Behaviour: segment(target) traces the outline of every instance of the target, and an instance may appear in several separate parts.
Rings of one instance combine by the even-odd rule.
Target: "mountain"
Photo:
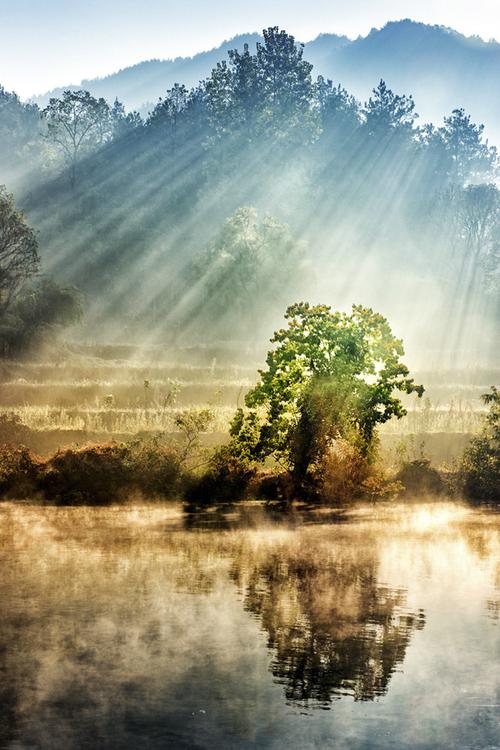
[[[318,71],[340,83],[360,99],[365,99],[381,77],[394,91],[413,95],[421,122],[439,121],[454,108],[463,107],[472,115],[474,120],[485,124],[488,134],[500,144],[500,43],[486,42],[476,37],[468,38],[450,29],[405,20],[389,23],[380,30],[373,29],[366,37],[361,37],[347,44],[339,45],[336,36],[322,35],[306,46],[306,55]]]
[[[389,23],[380,29],[374,29],[366,36],[352,40],[333,34],[323,34],[305,45],[305,57],[314,64],[314,72],[339,82],[360,99],[365,100],[380,78],[384,78],[389,86],[400,93],[413,94],[422,121],[439,121],[455,107],[464,107],[476,121],[484,123],[491,139],[500,143],[500,44],[494,41],[486,42],[477,37],[466,37],[448,28],[403,20]],[[259,34],[246,34],[231,39],[214,49],[190,57],[171,60],[151,60],[126,68],[104,78],[83,81],[77,85],[111,101],[117,96],[129,109],[140,109],[144,114],[176,81],[192,87],[208,75],[217,62],[226,58],[228,49],[242,48],[245,42],[254,47],[259,38]],[[38,103],[45,104],[49,97],[61,95],[62,87],[38,98]]]
[[[60,87],[33,99],[37,103],[44,107],[50,97],[60,97],[65,89],[87,89],[95,96],[101,97],[113,102],[116,97],[125,104],[128,109],[140,110],[144,115],[157,102],[158,98],[176,83],[181,83],[190,88],[196,86],[202,79],[206,78],[219,61],[227,58],[228,49],[241,48],[247,43],[252,49],[261,38],[258,34],[243,34],[223,42],[220,46],[209,51],[202,52],[192,57],[180,57],[169,60],[151,59],[123,69],[105,77],[82,81],[78,84],[72,84]]]

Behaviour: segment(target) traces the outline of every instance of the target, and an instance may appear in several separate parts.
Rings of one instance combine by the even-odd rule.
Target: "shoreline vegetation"
[[[393,337],[386,319],[370,310],[354,305],[352,314],[332,312],[329,307],[297,303],[286,311],[287,327],[276,332],[267,359],[267,369],[259,370],[259,381],[245,392],[243,407],[238,407],[227,432],[214,433],[215,407],[177,409],[172,417],[175,433],[146,431],[124,440],[111,439],[58,450],[42,457],[28,445],[35,433],[13,412],[0,414],[0,499],[15,500],[34,499],[38,502],[59,505],[104,505],[136,499],[181,501],[187,509],[232,505],[243,501],[256,500],[288,508],[296,504],[347,506],[355,502],[434,496],[498,504],[500,497],[500,392],[494,387],[480,398],[485,406],[481,431],[465,442],[460,458],[448,465],[435,466],[414,435],[399,444],[391,461],[381,451],[378,427],[390,419],[403,419],[407,411],[395,394],[402,391],[422,396],[424,388],[416,384],[400,359],[403,353],[402,342]],[[146,414],[149,404],[151,382],[144,379],[143,390]],[[168,405],[173,407],[179,388],[172,382]]]
[[[164,442],[156,437],[136,439],[127,443],[110,442],[63,449],[46,458],[40,457],[21,444],[0,444],[0,501],[29,499],[44,504],[65,506],[80,505],[99,506],[134,500],[155,501],[180,501],[188,508],[202,508],[229,505],[252,500],[289,507],[297,503],[346,506],[354,502],[436,497],[498,504],[498,494],[480,490],[473,481],[478,469],[473,471],[470,464],[471,448],[466,453],[466,457],[454,469],[436,469],[427,458],[404,460],[386,470],[379,463],[365,476],[356,464],[355,455],[344,446],[339,446],[339,463],[326,492],[314,501],[296,493],[289,473],[272,468],[257,467],[228,455],[227,445],[214,450],[202,458],[202,465],[194,469],[186,467],[182,459],[183,449],[178,443]]]

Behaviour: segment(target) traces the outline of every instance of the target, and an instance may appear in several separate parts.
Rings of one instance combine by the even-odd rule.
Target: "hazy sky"
[[[213,47],[238,33],[260,30],[265,26],[279,25],[305,42],[322,32],[335,32],[354,37],[386,22],[408,17],[425,22],[450,26],[468,35],[477,34],[486,39],[500,39],[500,0],[133,0],[0,0],[0,84],[24,97],[44,92],[58,85],[79,83],[82,79],[105,75],[125,66],[150,58],[166,58],[190,54]]]

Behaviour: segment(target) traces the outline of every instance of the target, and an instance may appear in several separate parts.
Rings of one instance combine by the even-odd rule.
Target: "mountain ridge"
[[[366,35],[352,39],[326,31],[305,44],[304,56],[314,65],[313,75],[320,74],[345,87],[359,99],[365,100],[382,77],[395,91],[413,95],[422,121],[439,121],[454,108],[464,107],[476,121],[485,123],[487,134],[500,143],[500,44],[494,40],[486,41],[476,36],[468,37],[448,27],[428,24],[403,19],[389,22],[379,29],[374,28]],[[228,49],[241,48],[246,42],[254,49],[261,36],[255,32],[235,36],[212,49],[187,57],[179,57],[168,60],[154,59],[143,61],[96,79],[85,79],[79,85],[61,87],[32,100],[44,106],[50,96],[60,96],[66,88],[84,88],[111,101],[118,97],[128,109],[137,109],[145,115],[174,83],[183,83],[189,88],[208,76],[218,61],[227,58]]]

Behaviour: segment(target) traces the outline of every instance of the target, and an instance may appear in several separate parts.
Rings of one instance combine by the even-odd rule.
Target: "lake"
[[[500,514],[459,504],[438,502],[359,506],[346,513],[326,509],[280,514],[252,504],[235,511],[185,516],[177,505],[146,504],[98,508],[46,508],[28,504],[0,504],[0,748],[8,750],[210,748],[433,749],[500,748]]]

